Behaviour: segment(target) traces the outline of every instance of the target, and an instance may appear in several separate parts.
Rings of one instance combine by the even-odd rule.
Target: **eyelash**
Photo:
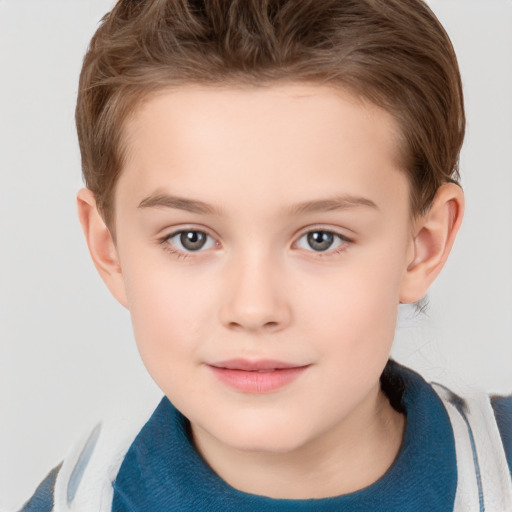
[[[348,245],[354,242],[353,240],[337,232],[322,228],[314,228],[304,232],[301,234],[296,243],[309,234],[316,233],[320,233],[329,234],[338,239],[340,244],[337,248],[324,251],[314,251],[312,248],[309,252],[316,254],[322,258],[335,256],[346,251]],[[207,237],[212,238],[208,233],[197,229],[181,229],[157,240],[163,246],[164,250],[171,254],[179,260],[186,260],[194,257],[194,253],[204,252],[200,249],[195,251],[190,251],[186,252],[175,248],[170,242],[171,239],[184,233],[201,233]],[[214,243],[218,246],[217,242]]]

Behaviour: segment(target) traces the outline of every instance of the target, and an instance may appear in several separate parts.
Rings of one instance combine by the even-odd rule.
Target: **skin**
[[[190,420],[194,442],[209,465],[231,485],[243,491],[279,498],[319,498],[352,492],[374,483],[393,464],[401,444],[406,419],[393,409],[380,389],[379,378],[390,354],[399,303],[420,300],[443,266],[462,218],[463,198],[460,188],[450,183],[441,187],[427,215],[411,216],[408,183],[397,147],[398,129],[391,115],[342,91],[316,85],[288,84],[261,88],[213,88],[192,86],[163,91],[145,101],[126,124],[127,159],[115,191],[115,243],[97,210],[92,192],[84,188],[78,195],[79,214],[95,265],[115,297],[129,309],[139,350],[149,373],[177,408]],[[221,382],[209,365],[236,358],[251,360],[271,359],[306,367],[295,380],[280,388],[266,393],[242,392]],[[206,234],[204,246],[183,246],[182,232]],[[328,237],[323,245],[314,245],[310,233]],[[209,204],[201,210],[186,200]]]

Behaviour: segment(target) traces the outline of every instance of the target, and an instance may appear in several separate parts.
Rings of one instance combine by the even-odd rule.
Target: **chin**
[[[301,435],[297,432],[293,432],[290,428],[280,428],[273,426],[262,428],[262,426],[255,425],[248,429],[236,429],[230,428],[223,429],[222,434],[217,438],[221,443],[239,451],[250,453],[267,453],[284,454],[292,452],[298,449],[302,446],[307,443],[308,439],[306,435]]]

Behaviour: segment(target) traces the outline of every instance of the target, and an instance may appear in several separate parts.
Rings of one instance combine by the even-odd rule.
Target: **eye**
[[[195,230],[183,230],[174,233],[164,239],[179,251],[186,252],[196,252],[205,249],[211,248],[215,246],[215,242],[212,237],[201,231]]]
[[[325,252],[329,250],[334,250],[344,246],[350,241],[341,235],[330,231],[322,230],[315,230],[313,231],[309,231],[299,238],[297,245],[300,249],[312,250],[316,252]]]

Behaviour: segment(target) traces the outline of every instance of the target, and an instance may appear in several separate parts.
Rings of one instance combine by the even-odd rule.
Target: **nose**
[[[226,277],[224,290],[226,291],[220,309],[220,320],[223,325],[233,330],[242,330],[254,332],[277,332],[288,326],[291,320],[292,313],[289,301],[290,292],[284,284],[282,268],[269,256],[259,255],[254,252],[232,263]]]

